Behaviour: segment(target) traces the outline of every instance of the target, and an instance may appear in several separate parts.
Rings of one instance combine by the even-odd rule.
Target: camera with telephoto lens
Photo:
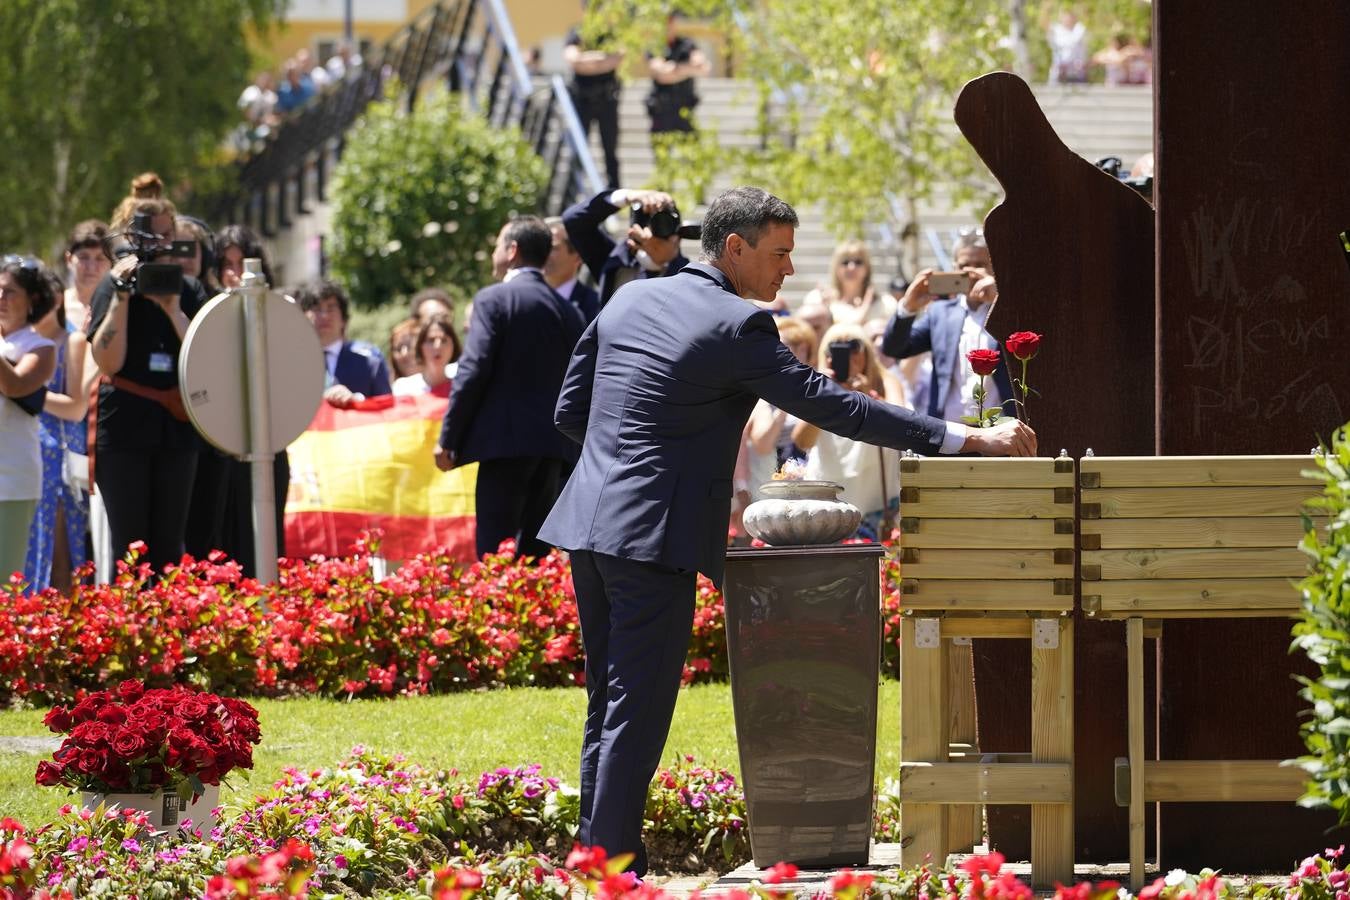
[[[1109,174],[1134,190],[1146,199],[1152,202],[1153,182],[1153,175],[1135,176],[1123,168],[1123,162],[1120,157],[1111,156],[1100,159],[1095,163],[1096,167]]]
[[[633,203],[630,208],[630,223],[648,229],[654,238],[666,239],[678,234],[681,239],[698,240],[701,235],[701,223],[683,223],[678,208],[672,204],[649,213],[644,210],[641,203]]]
[[[131,225],[120,236],[126,240],[113,254],[118,259],[130,254],[135,255],[139,263],[126,282],[131,291],[145,295],[167,295],[180,293],[183,286],[183,270],[181,264],[159,260],[192,258],[196,253],[196,242],[191,240],[175,240],[165,245],[154,231],[150,213],[136,214]]]

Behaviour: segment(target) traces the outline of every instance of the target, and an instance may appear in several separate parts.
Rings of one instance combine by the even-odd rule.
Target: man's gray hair
[[[737,234],[754,248],[767,227],[772,223],[786,224],[796,228],[799,224],[799,218],[791,206],[784,201],[757,187],[743,186],[727,190],[715,198],[702,219],[701,246],[703,257],[710,262],[721,258],[728,236]]]
[[[953,256],[962,249],[971,248],[987,249],[987,245],[982,228],[966,227],[961,229],[958,233],[952,249]]]

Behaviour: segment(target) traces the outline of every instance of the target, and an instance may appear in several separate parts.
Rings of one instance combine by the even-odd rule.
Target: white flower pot
[[[159,790],[152,792],[120,793],[105,794],[85,791],[81,793],[81,803],[92,810],[101,804],[110,807],[141,810],[147,813],[150,827],[155,830],[175,830],[186,820],[191,820],[193,830],[200,830],[204,836],[217,824],[217,817],[212,814],[212,810],[219,806],[219,785],[206,785],[202,794],[193,802],[179,796],[176,792]]]
[[[863,516],[858,508],[838,497],[844,487],[830,481],[781,480],[767,483],[759,487],[763,498],[749,505],[743,515],[743,525],[750,535],[772,546],[787,546],[832,544],[855,533]]]

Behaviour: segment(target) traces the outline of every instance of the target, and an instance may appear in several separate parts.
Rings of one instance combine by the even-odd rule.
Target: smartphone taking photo
[[[834,373],[835,380],[841,383],[847,383],[850,377],[850,362],[854,347],[854,341],[848,340],[831,342],[828,347],[829,353],[830,366]]]
[[[968,293],[973,283],[970,275],[962,271],[953,272],[933,272],[928,277],[928,286],[930,293],[943,297]]]

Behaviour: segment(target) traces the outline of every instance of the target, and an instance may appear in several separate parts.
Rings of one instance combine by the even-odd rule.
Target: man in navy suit
[[[348,408],[357,400],[391,393],[388,370],[381,352],[369,343],[346,340],[346,329],[349,318],[349,301],[342,287],[334,281],[318,281],[305,286],[299,293],[298,303],[315,328],[323,348],[327,377],[324,397],[331,405]]]
[[[969,276],[971,286],[967,293],[951,298],[939,298],[930,292],[928,280],[933,270],[921,270],[906,290],[883,336],[882,353],[900,360],[926,352],[932,352],[931,382],[928,392],[928,414],[958,422],[963,416],[977,414],[972,391],[978,381],[965,354],[973,349],[1001,349],[984,326],[998,296],[989,253],[981,232],[967,229],[958,238],[953,254],[956,267]],[[1005,357],[1001,357],[998,367],[986,389],[985,410],[1002,404],[1005,415],[1015,416],[1012,402],[1014,395]]]
[[[466,346],[458,362],[436,456],[437,465],[445,471],[473,461],[479,464],[476,484],[477,554],[495,552],[502,540],[513,538],[520,554],[540,558],[552,548],[538,538],[538,529],[557,496],[562,464],[575,459],[575,447],[553,427],[553,411],[572,349],[586,324],[581,312],[547,285],[542,270],[552,248],[552,233],[540,218],[522,217],[509,221],[500,232],[493,253],[494,269],[505,272],[502,282],[483,289],[475,296]]]
[[[570,553],[585,652],[588,705],[581,764],[581,843],[636,854],[633,872],[645,874],[646,856],[640,833],[648,785],[658,764],[672,716],[691,629],[697,572],[721,584],[734,466],[745,423],[758,398],[828,430],[861,441],[917,451],[1033,455],[1035,435],[1019,421],[987,429],[967,429],[841,388],[830,377],[801,364],[779,339],[773,316],[749,300],[772,300],[793,268],[790,258],[798,219],[791,206],[757,188],[736,188],[716,198],[702,222],[703,259],[671,277],[633,282],[619,290],[583,335],[572,356],[555,413],[558,428],[582,445],[580,459],[540,535]]]
[[[648,228],[631,223],[625,240],[617,243],[603,228],[604,220],[621,209],[636,204],[648,215],[663,209],[675,209],[674,199],[664,192],[619,189],[600,193],[567,209],[561,217],[568,237],[595,279],[602,308],[617,289],[629,281],[674,275],[690,261],[681,254],[679,234],[664,238],[654,237]]]
[[[550,217],[544,220],[550,228],[552,236],[552,248],[544,269],[545,279],[558,294],[575,305],[588,323],[598,315],[600,307],[598,291],[578,280],[582,262],[581,257],[571,242],[560,217]]]

